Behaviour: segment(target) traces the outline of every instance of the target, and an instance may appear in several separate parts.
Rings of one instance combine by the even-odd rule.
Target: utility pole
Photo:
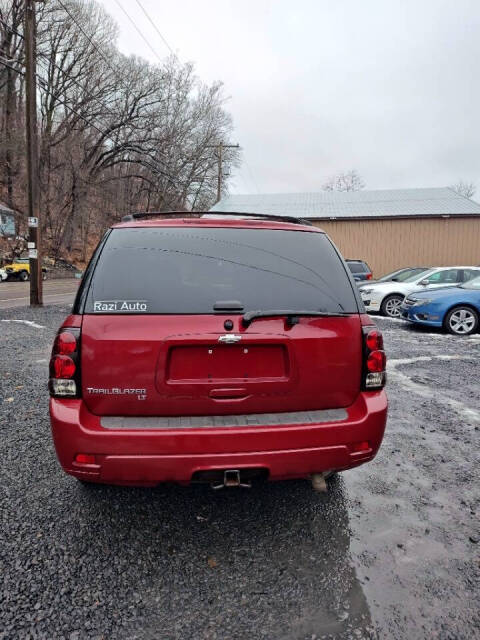
[[[220,202],[221,197],[222,179],[223,178],[222,173],[222,159],[223,145],[221,142],[218,146],[217,155],[218,164],[217,187],[217,194],[216,203]]]
[[[215,148],[217,151],[218,171],[217,180],[217,195],[216,204],[220,201],[221,197],[223,177],[222,162],[223,164],[223,150],[227,148],[239,148],[239,144],[225,144],[221,142],[215,145],[207,145],[207,148]]]
[[[37,124],[36,83],[36,27],[35,0],[25,0],[25,49],[26,111],[26,137],[28,196],[28,215],[29,237],[28,244],[30,272],[30,306],[39,306],[43,305],[42,278],[42,263],[40,229],[38,155]]]

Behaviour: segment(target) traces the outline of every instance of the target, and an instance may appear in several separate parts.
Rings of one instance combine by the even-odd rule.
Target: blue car
[[[469,335],[478,330],[480,315],[480,276],[456,287],[444,288],[412,293],[405,298],[400,309],[400,315],[403,319],[416,324],[443,328],[453,334],[458,335]]]

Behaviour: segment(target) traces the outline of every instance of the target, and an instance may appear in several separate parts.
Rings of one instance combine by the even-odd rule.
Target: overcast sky
[[[241,143],[245,162],[231,183],[231,193],[319,191],[325,179],[339,170],[357,168],[370,189],[447,186],[461,178],[480,184],[480,0],[141,0],[143,5],[181,61],[194,61],[198,75],[206,82],[223,81],[235,128],[233,141]],[[154,55],[113,0],[100,0],[120,26],[119,49],[156,61]],[[119,0],[161,58],[170,53],[134,0]]]

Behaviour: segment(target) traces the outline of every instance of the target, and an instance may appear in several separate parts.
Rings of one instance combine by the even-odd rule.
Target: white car
[[[5,269],[1,268],[0,269],[0,282],[1,282],[7,279],[8,275]]]
[[[388,317],[400,317],[400,307],[405,297],[411,293],[436,288],[452,286],[457,286],[480,275],[480,267],[466,266],[455,266],[453,267],[439,267],[413,276],[402,282],[390,282],[367,283],[360,285],[359,290],[367,312],[378,312]]]

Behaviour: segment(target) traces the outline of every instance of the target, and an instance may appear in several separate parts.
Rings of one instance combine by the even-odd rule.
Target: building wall
[[[405,266],[424,266],[480,265],[480,217],[460,218],[440,218],[426,219],[415,218],[391,220],[324,220],[313,223],[325,231],[333,240],[345,258],[360,259],[366,260],[373,271],[375,277]]]

